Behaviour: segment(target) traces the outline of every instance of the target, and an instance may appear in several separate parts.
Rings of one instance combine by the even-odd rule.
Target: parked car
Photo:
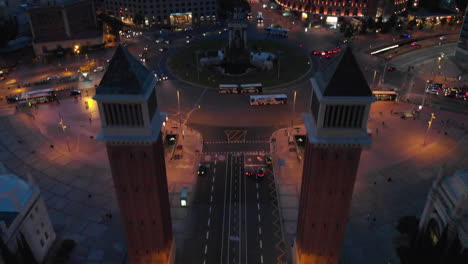
[[[265,160],[267,165],[272,165],[273,164],[273,160],[271,156],[267,156]]]
[[[102,66],[100,66],[96,68],[92,71],[95,72],[93,73],[100,72],[104,71],[104,67]]]
[[[410,42],[410,45],[417,48],[421,48],[422,46],[422,45],[416,42],[412,42],[411,44]]]
[[[81,96],[81,91],[77,90],[74,90],[70,91],[70,96]]]
[[[448,88],[447,90],[446,88],[445,95],[446,97],[457,98],[458,93],[458,89],[456,88]]]
[[[387,71],[392,72],[396,70],[396,68],[392,66],[388,66],[387,69]]]
[[[57,79],[61,78],[57,75],[52,75],[48,77],[47,79],[48,81],[51,80]]]

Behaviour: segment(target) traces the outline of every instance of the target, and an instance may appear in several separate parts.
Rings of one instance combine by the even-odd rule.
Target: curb
[[[268,91],[271,89],[280,89],[282,90],[289,87],[283,87],[303,81],[307,75],[308,75],[312,72],[314,64],[312,59],[311,58],[307,53],[303,51],[302,53],[307,57],[309,61],[311,66],[309,67],[308,71],[299,77],[295,79],[285,83],[278,84],[271,86],[264,86],[264,88]],[[218,90],[217,89],[217,88],[196,83],[191,82],[181,78],[168,69],[172,67],[168,67],[170,62],[171,62],[171,57],[167,55],[172,55],[177,52],[178,48],[171,53],[166,55],[166,61],[167,71],[173,76],[177,78],[176,81],[202,89]],[[296,47],[290,43],[286,43],[277,41],[275,42],[285,45],[289,47]],[[254,39],[257,40],[265,40],[263,39]]]

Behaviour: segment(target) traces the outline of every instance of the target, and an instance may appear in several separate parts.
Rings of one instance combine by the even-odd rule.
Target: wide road
[[[183,256],[179,263],[211,263],[215,264],[254,263],[276,263],[278,259],[284,252],[284,246],[278,236],[280,232],[278,215],[276,209],[276,198],[271,190],[274,188],[272,171],[267,167],[265,177],[261,180],[245,176],[245,166],[251,167],[255,172],[261,167],[265,167],[264,162],[255,155],[231,154],[212,154],[214,161],[204,163],[208,168],[207,174],[199,177],[195,197],[193,201],[191,215],[192,227],[190,238],[186,240]]]

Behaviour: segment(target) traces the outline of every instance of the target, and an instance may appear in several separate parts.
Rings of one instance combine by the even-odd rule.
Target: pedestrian
[[[371,214],[369,212],[366,217],[366,221],[369,223],[371,218]]]
[[[376,134],[377,136],[379,131],[378,128],[376,128]]]
[[[382,121],[382,125],[384,128],[385,124],[384,121]]]
[[[89,118],[89,122],[91,125],[92,122],[92,118],[90,116]]]

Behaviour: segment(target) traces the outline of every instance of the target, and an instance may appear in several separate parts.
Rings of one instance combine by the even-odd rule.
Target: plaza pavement
[[[83,113],[73,107],[81,107],[86,97],[74,103],[74,99],[62,100],[60,105],[46,104],[27,112],[20,111],[15,114],[7,114],[0,117],[0,161],[12,172],[23,178],[30,172],[39,186],[57,235],[56,249],[59,240],[72,239],[76,241],[77,245],[72,254],[70,263],[83,264],[125,263],[126,246],[107,156],[104,144],[95,140],[100,125],[99,118],[93,115],[92,123],[88,121],[89,113]],[[196,181],[196,171],[202,146],[202,139],[200,134],[183,126],[185,134],[184,139],[177,144],[183,144],[184,154],[181,160],[170,160],[170,152],[166,152],[166,161],[173,228],[177,249],[182,248],[188,209],[180,207],[180,191],[183,187],[194,188]],[[60,111],[69,130],[64,134],[58,123],[57,111]],[[178,124],[169,119],[164,129],[164,133],[170,132]],[[96,111],[95,107],[90,100],[90,110]],[[111,218],[104,216],[109,213],[113,214]]]
[[[395,227],[399,218],[410,215],[419,217],[422,212],[430,186],[437,173],[439,167],[444,163],[453,169],[468,167],[468,117],[444,111],[427,108],[423,108],[420,116],[416,121],[412,118],[404,120],[398,115],[391,115],[390,111],[407,110],[411,111],[416,105],[401,103],[379,101],[372,105],[368,126],[372,131],[373,145],[362,151],[360,164],[355,184],[348,225],[346,230],[341,263],[400,263],[392,242],[397,234]],[[299,159],[297,153],[288,151],[295,145],[288,145],[286,132],[288,128],[275,131],[272,136],[271,151],[273,153],[275,178],[277,184],[285,244],[292,247],[296,231],[303,160]],[[423,146],[424,137],[431,111],[437,116],[427,137],[427,145]],[[295,126],[293,134],[305,134],[304,125]],[[376,223],[369,223],[366,219],[367,213],[376,217]],[[447,124],[446,120],[450,120],[449,125],[443,125],[441,121]]]

